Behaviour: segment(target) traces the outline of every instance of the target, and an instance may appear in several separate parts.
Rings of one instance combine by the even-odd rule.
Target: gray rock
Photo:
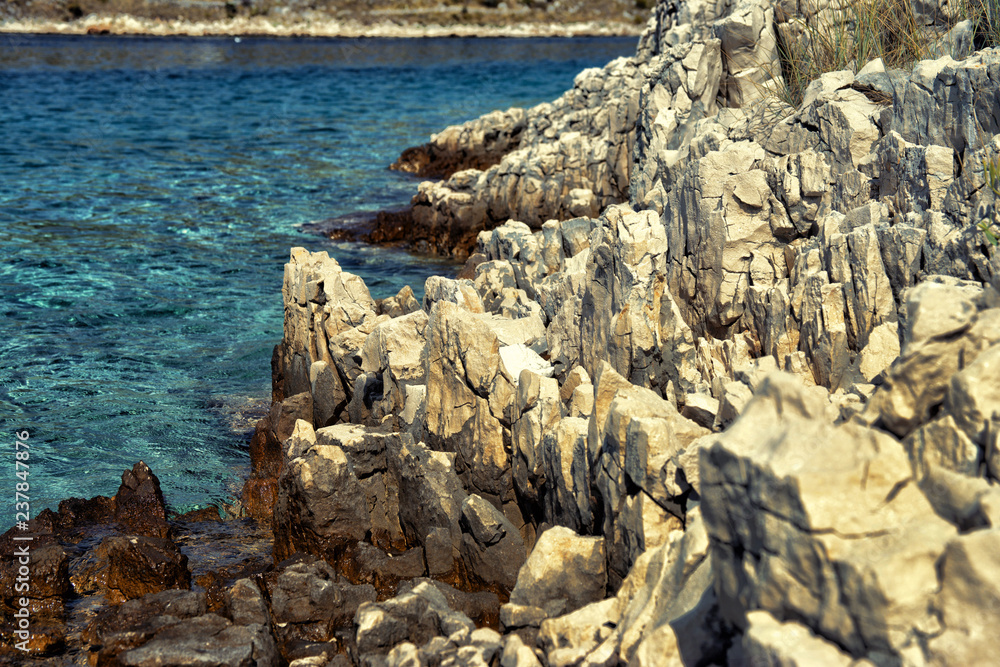
[[[593,510],[591,506],[591,479],[587,436],[589,428],[588,421],[577,417],[567,417],[559,421],[542,435],[541,454],[544,465],[544,476],[546,481],[545,508],[545,519],[552,524],[565,526],[579,533],[587,532],[593,526]]]
[[[626,576],[639,554],[662,543],[679,524],[684,494],[689,490],[683,470],[677,469],[678,455],[708,431],[679,414],[675,407],[651,391],[629,384],[605,364],[596,376],[595,404],[588,437],[588,447],[593,458],[593,485],[602,500],[604,517],[602,530],[608,550],[609,576],[614,586]]]
[[[548,665],[570,665],[579,664],[581,660],[609,636],[619,620],[619,601],[613,597],[609,599],[592,603],[566,615],[545,620],[540,625],[538,637],[539,645],[546,654]]]
[[[484,309],[482,301],[478,294],[472,281],[468,280],[456,280],[435,276],[428,278],[425,284],[425,293],[423,303],[424,310],[430,312],[434,303],[441,301],[453,303],[470,312],[477,313],[483,313]]]
[[[926,468],[919,483],[919,487],[938,515],[964,532],[990,526],[996,526],[1000,516],[996,515],[998,490],[982,478],[970,477],[930,463]]]
[[[993,659],[990,638],[1000,612],[1000,588],[994,573],[1000,565],[998,558],[1000,543],[1000,531],[994,528],[964,535],[951,541],[945,550],[940,565],[940,589],[933,601],[934,611],[940,614],[942,632],[928,642],[928,665],[956,664],[976,664]]]
[[[416,586],[422,583],[427,583],[437,588],[444,596],[450,608],[463,613],[475,622],[481,628],[472,633],[471,641],[485,646],[490,643],[493,631],[481,626],[494,625],[499,614],[500,605],[498,596],[494,593],[482,591],[478,592],[465,592],[454,587],[437,580],[422,578],[418,578],[401,583],[397,591],[397,595],[401,595],[412,590]]]
[[[543,377],[550,378],[554,371],[552,365],[547,362],[537,353],[525,344],[515,344],[500,347],[499,354],[503,365],[501,369],[504,375],[513,385],[517,386],[521,375],[525,371]]]
[[[555,526],[542,533],[517,577],[517,584],[511,592],[510,601],[516,605],[530,605],[543,608],[550,617],[573,611],[591,602],[603,599],[607,580],[604,545],[604,539],[597,537],[581,537],[568,528]]]
[[[100,610],[82,631],[81,639],[92,647],[99,647],[100,658],[111,661],[122,652],[133,648],[147,641],[159,630],[182,620],[201,616],[208,612],[205,593],[171,589],[147,595],[141,598],[129,600],[118,606],[110,606]]]
[[[834,428],[827,422],[825,402],[787,376],[773,375],[764,382],[741,418],[701,454],[702,507],[717,575],[720,610],[730,622],[745,628],[747,612],[758,609],[782,616],[793,615],[808,628],[858,657],[866,654],[896,656],[906,649],[916,628],[932,622],[927,607],[937,588],[936,564],[956,529],[937,517],[912,480],[909,462],[901,445],[886,434],[850,424]],[[852,498],[850,504],[830,500]]]
[[[382,398],[371,408],[374,419],[378,420],[387,415],[402,412],[407,400],[407,392],[411,385],[424,385],[424,365],[423,354],[426,338],[427,314],[420,309],[409,314],[382,323],[375,327],[367,338],[361,352],[361,369],[367,373],[374,373],[381,376]]]
[[[311,423],[314,417],[314,407],[311,391],[306,391],[287,398],[279,403],[272,405],[270,416],[271,425],[278,442],[284,443],[293,433],[296,422],[300,420],[307,421]]]
[[[513,479],[521,496],[534,503],[540,500],[545,484],[545,464],[542,448],[543,434],[551,430],[562,417],[562,406],[559,396],[558,382],[552,378],[542,377],[528,369],[520,372],[517,384],[517,394],[514,413],[515,417],[511,429],[512,449],[514,454],[512,463]]]
[[[152,639],[140,647],[126,651],[118,656],[119,663],[126,666],[211,664],[223,667],[241,667],[252,665],[259,667],[278,665],[280,660],[274,640],[265,627],[259,625],[241,626],[213,614],[209,614],[178,622],[164,628],[153,635]]]
[[[415,298],[412,288],[408,284],[398,291],[397,296],[384,298],[380,305],[380,312],[392,318],[398,318],[409,314],[421,309],[421,305]]]
[[[339,581],[332,567],[322,560],[311,563],[292,565],[280,573],[268,586],[274,622],[280,625],[290,624],[296,626],[296,634],[312,641],[330,641],[336,629],[349,626],[359,606],[366,602],[374,602],[376,596],[375,589],[369,585],[353,585]]]
[[[998,120],[977,112],[981,108],[994,108],[1000,104],[1000,98],[995,85],[996,55],[988,50],[958,63],[947,56],[937,60],[920,62],[915,66],[903,94],[904,104],[893,107],[892,127],[902,135],[905,140],[922,145],[946,146],[960,153],[978,148],[982,137],[992,136],[1000,130]]]
[[[313,412],[311,422],[321,427],[335,423],[343,416],[348,404],[347,394],[335,367],[331,364],[324,361],[315,361],[310,367],[309,371]]]
[[[340,558],[349,546],[364,538],[371,526],[365,495],[343,449],[335,445],[316,445],[299,457],[289,462],[282,472],[279,481],[278,498],[274,508],[275,558],[281,561],[300,550],[321,555],[334,561]]]
[[[710,395],[702,393],[692,393],[685,396],[685,405],[681,412],[682,415],[699,425],[710,429],[714,424],[720,408],[719,401],[714,398]]]
[[[476,542],[483,546],[491,546],[498,543],[505,535],[507,531],[503,521],[503,517],[489,502],[474,494],[465,499],[462,506],[462,517],[463,525],[468,527],[469,531]]]
[[[577,387],[583,385],[592,385],[591,378],[581,366],[576,366],[566,374],[564,379],[560,386],[560,398],[565,402],[569,401]]]
[[[398,465],[398,495],[407,500],[399,506],[399,522],[408,542],[423,544],[430,575],[441,577],[455,574],[457,560],[461,558],[462,534],[460,523],[463,503],[467,495],[455,471],[453,454],[431,451],[422,443],[403,442]]]
[[[357,650],[363,655],[369,653],[386,654],[395,646],[403,642],[409,642],[420,647],[436,636],[448,636],[461,629],[469,633],[475,628],[472,621],[466,616],[449,608],[443,594],[429,583],[421,583],[408,592],[380,603],[362,603],[355,616]]]
[[[931,410],[945,400],[952,378],[969,359],[975,358],[982,350],[1000,341],[996,327],[1000,322],[1000,311],[993,309],[977,312],[976,307],[964,295],[961,288],[925,283],[913,289],[907,300],[908,315],[904,332],[904,343],[900,359],[887,371],[884,384],[869,403],[867,410],[870,419],[878,419],[896,435],[904,437],[927,420]]]
[[[525,559],[526,548],[519,532],[503,513],[481,497],[474,494],[466,498],[462,506],[462,527],[467,531],[463,538],[462,554],[470,576],[489,587],[499,587],[504,590],[511,590],[517,581],[518,573]]]
[[[549,615],[545,610],[538,606],[507,603],[500,608],[500,619],[501,627],[506,632],[523,628],[538,628],[540,625]]]
[[[917,429],[903,443],[909,455],[916,476],[919,481],[931,466],[940,467],[970,476],[978,475],[981,456],[979,449],[956,424],[951,415],[946,414]]]
[[[501,371],[500,341],[487,323],[449,302],[437,302],[431,311],[426,355],[427,373],[426,424],[428,444],[431,448],[455,453],[455,469],[469,490],[489,498],[505,501],[514,499],[510,459],[504,444],[504,429],[511,423],[507,407],[513,403],[513,388]]]
[[[567,417],[576,418],[589,419],[593,411],[594,401],[594,388],[592,384],[585,384],[577,387],[573,392],[567,405]]]
[[[252,579],[239,579],[226,591],[226,604],[227,616],[237,625],[252,625],[269,626],[271,621],[268,605],[263,596],[260,589]]]

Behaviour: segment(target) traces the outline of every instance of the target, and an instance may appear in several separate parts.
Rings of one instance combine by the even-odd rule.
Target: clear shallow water
[[[406,147],[423,142],[432,131],[495,109],[556,98],[580,70],[634,51],[634,38],[553,40],[455,39],[407,40],[100,38],[0,35],[0,361],[0,408],[5,430],[3,447],[13,450],[15,429],[30,429],[32,515],[66,497],[115,493],[121,472],[142,458],[160,477],[168,503],[180,511],[226,499],[247,472],[246,442],[230,423],[233,410],[269,397],[271,348],[282,337],[281,276],[290,246],[329,250],[347,270],[362,275],[376,298],[392,295],[405,283],[420,291],[427,275],[453,272],[453,266],[399,252],[332,242],[298,232],[297,225],[353,212],[406,205],[417,181],[385,168]],[[0,497],[12,500],[0,514],[0,527],[13,524],[13,456],[6,457],[11,471],[0,471]]]

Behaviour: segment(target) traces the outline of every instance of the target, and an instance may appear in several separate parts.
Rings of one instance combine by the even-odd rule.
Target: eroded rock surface
[[[667,0],[658,3],[635,55],[580,74],[563,98],[531,109],[497,112],[443,132],[404,160],[409,170],[436,169],[446,180],[421,184],[411,213],[417,238],[442,254],[472,255],[460,278],[431,277],[422,304],[407,290],[380,300],[328,255],[293,248],[284,279],[285,330],[272,362],[274,406],[251,443],[252,475],[243,492],[245,511],[274,525],[273,570],[227,583],[226,604],[170,614],[152,595],[128,640],[94,629],[95,653],[120,660],[173,660],[167,639],[205,635],[221,652],[217,661],[278,659],[298,665],[894,665],[988,664],[997,608],[1000,444],[1000,258],[972,223],[997,209],[978,163],[999,156],[1000,56],[996,50],[919,62],[909,71],[889,71],[877,60],[855,72],[828,72],[807,87],[798,109],[781,105],[771,94],[782,69],[776,38],[797,39],[808,29],[829,29],[837,14],[829,3],[799,12],[761,0],[725,4]],[[140,469],[123,487],[121,504],[156,502]],[[118,502],[70,506],[54,523],[114,513]],[[932,31],[948,29],[933,10],[919,10]],[[57,585],[37,604],[62,604]]]

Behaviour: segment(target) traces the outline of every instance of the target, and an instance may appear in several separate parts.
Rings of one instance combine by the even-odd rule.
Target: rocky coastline
[[[821,11],[799,20],[765,0],[719,5],[697,0],[658,2],[634,55],[582,73],[561,99],[529,109],[497,112],[444,131],[403,154],[395,167],[438,179],[422,183],[394,238],[467,260],[459,278],[431,277],[419,302],[409,287],[381,301],[326,253],[293,248],[283,276],[284,332],[272,358],[272,406],[250,442],[251,476],[241,492],[243,513],[264,527],[268,555],[244,553],[195,577],[177,543],[210,533],[204,516],[167,518],[155,476],[142,463],[126,473],[115,498],[67,502],[30,525],[43,582],[31,595],[40,654],[59,655],[60,645],[96,665],[486,666],[521,667],[708,665],[912,666],[993,664],[1000,605],[1000,254],[977,224],[997,220],[997,187],[985,167],[1000,161],[1000,48],[977,50],[973,26],[944,22],[942,6],[918,15],[941,35],[936,57],[896,71],[877,60],[818,77],[795,108],[776,99],[771,82],[782,66],[776,38],[831,17]],[[108,603],[75,631],[66,631],[67,604],[87,592]],[[7,558],[0,573],[8,592],[16,566]]]
[[[637,35],[639,31],[634,24],[617,21],[594,21],[538,23],[519,22],[469,25],[448,23],[402,23],[388,20],[372,23],[323,17],[298,20],[278,20],[256,17],[198,21],[171,19],[152,19],[131,16],[94,14],[77,20],[69,21],[32,18],[0,22],[0,33],[20,34],[107,35],[222,37],[229,36],[363,38],[503,37],[511,38],[554,37],[619,36]]]
[[[391,0],[368,0],[363,4],[345,0],[321,0],[307,3],[294,0],[242,0],[238,3],[219,0],[150,0],[140,3],[124,0],[10,0],[0,10],[0,33],[97,35],[329,37],[364,38],[475,37],[560,37],[640,35],[648,12],[647,3],[622,0],[565,0],[501,2],[473,0],[459,3],[424,0],[402,3]]]

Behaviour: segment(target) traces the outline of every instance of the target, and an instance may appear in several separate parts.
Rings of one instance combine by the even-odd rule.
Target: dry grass
[[[779,29],[778,44],[784,87],[781,98],[793,107],[800,105],[807,85],[825,72],[849,69],[855,72],[872,59],[881,58],[887,68],[908,69],[912,64],[928,55],[934,43],[948,28],[965,19],[971,20],[975,27],[977,49],[1000,44],[1000,0],[964,0],[951,20],[940,19],[935,27],[921,26],[914,15],[909,0],[846,0],[840,9],[826,9],[824,14],[810,17],[806,20],[790,18]]]
[[[1000,0],[965,0],[962,9],[963,17],[972,20],[976,27],[977,47],[982,48],[1000,45]]]
[[[784,100],[793,106],[798,106],[809,83],[826,72],[848,69],[855,71],[871,60],[880,57],[888,68],[907,67],[924,55],[929,45],[929,40],[917,23],[908,0],[853,0],[840,9],[828,10],[824,17],[813,17],[812,21],[788,22],[779,39],[779,51],[785,83]]]

